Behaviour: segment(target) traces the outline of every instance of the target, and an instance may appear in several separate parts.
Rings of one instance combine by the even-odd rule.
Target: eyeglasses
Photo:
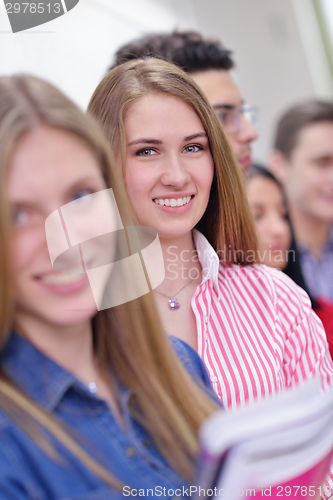
[[[233,135],[239,133],[241,129],[241,116],[255,127],[257,123],[257,119],[258,111],[257,106],[252,105],[248,104],[244,104],[238,108],[230,105],[218,105],[213,107],[226,133]]]

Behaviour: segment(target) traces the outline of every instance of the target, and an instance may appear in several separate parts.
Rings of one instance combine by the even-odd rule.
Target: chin
[[[49,304],[48,311],[48,316],[55,318],[55,320],[65,324],[73,324],[76,322],[80,322],[84,321],[89,320],[95,315],[97,311],[97,307],[94,299],[92,295],[90,289],[88,294],[84,294],[84,296],[78,297],[71,300],[61,301],[61,303],[57,303]]]
[[[277,269],[284,270],[287,264],[284,260],[284,262],[278,261],[276,261],[273,259],[268,261],[262,262],[262,263],[269,267],[271,267]]]
[[[326,223],[332,223],[333,221],[333,207],[331,206],[324,208],[323,210],[316,214],[315,215],[316,218]]]
[[[176,229],[178,228],[174,228],[167,230],[164,229],[166,228],[161,228],[161,230],[157,231],[160,239],[167,240],[173,240],[184,237],[185,236],[192,232],[193,226],[188,226],[190,227]]]
[[[85,297],[85,300],[67,300],[66,302],[60,303],[57,301],[46,301],[44,296],[44,301],[42,300],[38,303],[31,303],[33,302],[23,304],[19,302],[16,303],[16,310],[18,315],[20,315],[27,320],[30,318],[32,322],[56,327],[69,327],[90,321],[97,314],[97,307],[92,297]]]
[[[98,312],[95,305],[95,309],[76,309],[64,311],[58,311],[57,315],[55,310],[48,314],[44,312],[44,322],[45,322],[56,327],[64,327],[62,328],[70,327],[91,321],[91,320],[96,314]]]

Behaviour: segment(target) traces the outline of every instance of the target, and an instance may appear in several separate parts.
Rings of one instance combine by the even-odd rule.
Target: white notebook
[[[289,497],[295,499],[318,499],[322,492],[321,486],[329,469],[333,452],[333,389],[326,392],[321,392],[319,380],[315,379],[299,387],[248,405],[240,409],[217,412],[204,423],[200,431],[200,437],[202,453],[197,485],[196,499],[212,498],[212,496],[235,499],[249,497],[276,499]]]

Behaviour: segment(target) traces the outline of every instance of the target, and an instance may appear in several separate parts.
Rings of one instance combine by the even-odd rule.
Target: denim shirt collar
[[[84,394],[89,398],[96,400],[97,396],[91,393],[86,385],[39,350],[31,343],[16,333],[12,332],[8,341],[4,349],[0,355],[0,363],[6,373],[16,384],[23,391],[45,409],[51,412],[55,411],[67,392],[72,389],[76,391]],[[122,399],[128,399],[130,391],[124,387],[118,386],[122,395]],[[40,376],[36,377],[37,372]]]
[[[12,332],[5,348],[0,355],[0,363],[7,374],[16,384],[23,391],[48,411],[54,411],[64,396],[66,392],[78,382],[76,378],[45,355],[24,338]],[[36,373],[40,373],[40,377],[36,377]]]

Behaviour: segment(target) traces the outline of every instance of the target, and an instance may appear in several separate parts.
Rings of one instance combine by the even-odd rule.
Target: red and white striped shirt
[[[196,319],[198,344],[198,352],[206,367],[213,387],[226,408],[232,408],[298,384],[316,374],[320,375],[324,390],[333,384],[333,363],[329,353],[325,332],[321,322],[313,311],[307,294],[281,271],[258,264],[242,266],[220,262],[218,256],[205,237],[195,229],[194,234],[195,244],[203,271],[203,279],[191,300],[191,306]],[[329,496],[333,494],[333,475],[331,472],[325,493]]]

